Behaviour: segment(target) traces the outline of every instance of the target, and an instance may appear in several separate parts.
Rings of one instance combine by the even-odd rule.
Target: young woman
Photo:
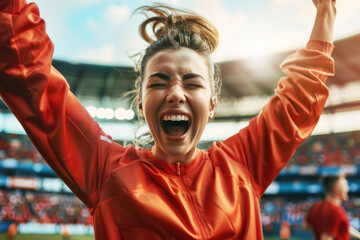
[[[288,58],[281,66],[287,76],[280,80],[275,96],[263,108],[260,114],[249,122],[248,126],[224,141],[215,143],[206,152],[196,148],[207,121],[214,117],[219,83],[210,56],[218,44],[217,31],[207,20],[195,14],[159,6],[141,8],[148,14],[153,13],[140,27],[142,37],[150,43],[142,60],[138,92],[138,102],[139,114],[145,118],[154,140],[153,146],[147,149],[119,145],[113,142],[110,136],[103,132],[71,92],[63,76],[51,66],[53,46],[45,32],[45,26],[34,3],[26,5],[25,0],[3,0],[0,4],[0,95],[24,127],[27,133],[44,158],[69,187],[88,207],[94,219],[95,239],[262,239],[259,203],[262,194],[288,161],[298,145],[310,135],[318,120],[329,92],[324,83],[334,70],[333,61],[330,55],[332,51],[332,32],[335,15],[335,0],[313,0],[317,10],[315,24],[307,46]],[[156,39],[152,40],[146,32],[147,24],[152,24]]]

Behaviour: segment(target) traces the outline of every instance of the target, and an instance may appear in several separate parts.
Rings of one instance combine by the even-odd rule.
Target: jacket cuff
[[[335,47],[332,43],[324,41],[318,40],[310,40],[307,44],[305,49],[312,50],[320,51],[328,55],[331,55]]]

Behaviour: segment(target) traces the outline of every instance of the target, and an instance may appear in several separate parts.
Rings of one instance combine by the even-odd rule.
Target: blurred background
[[[359,0],[338,0],[338,15],[335,28],[334,58],[336,63],[336,75],[328,80],[330,95],[320,120],[311,137],[300,146],[286,167],[268,189],[262,199],[261,206],[265,239],[280,239],[279,230],[286,225],[291,229],[291,239],[312,239],[311,233],[302,231],[301,226],[304,215],[313,202],[323,197],[323,190],[319,180],[323,175],[343,171],[348,175],[350,200],[343,204],[354,228],[360,230],[360,41],[360,7]],[[259,112],[263,104],[273,95],[278,80],[283,74],[278,66],[286,56],[304,46],[308,39],[316,12],[311,0],[256,0],[252,1],[204,0],[172,0],[165,2],[173,6],[194,10],[207,18],[217,26],[220,36],[220,45],[213,57],[222,70],[223,84],[222,91],[214,120],[208,124],[198,147],[205,149],[214,141],[220,141],[234,134]],[[111,134],[115,141],[125,145],[131,143],[137,124],[137,114],[128,97],[123,97],[124,93],[132,90],[136,76],[133,69],[134,62],[130,57],[148,46],[138,37],[138,27],[144,16],[131,14],[138,6],[152,3],[148,1],[104,0],[53,1],[35,0],[40,8],[40,13],[47,23],[47,31],[55,46],[53,65],[66,77],[72,91],[100,124],[105,132]],[[0,105],[0,230],[4,239],[8,231],[17,232],[16,239],[93,239],[92,219],[86,207],[77,199],[54,173],[34,148],[18,122],[1,100]],[[139,131],[146,131],[146,126]]]

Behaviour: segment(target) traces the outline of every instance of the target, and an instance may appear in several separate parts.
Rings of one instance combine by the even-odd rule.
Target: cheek
[[[192,104],[195,110],[203,115],[209,112],[211,106],[210,103],[211,103],[210,96],[206,96],[206,97],[203,95],[201,95],[194,98],[193,104]]]
[[[145,98],[147,97],[143,98],[143,110],[145,115],[148,115],[152,113],[153,111],[153,107],[152,109],[153,104],[151,104],[151,100],[150,102],[149,98]]]
[[[143,113],[149,117],[150,117],[154,114],[155,114],[156,109],[160,106],[162,101],[163,101],[163,97],[161,93],[162,92],[144,92],[143,96],[142,97]]]

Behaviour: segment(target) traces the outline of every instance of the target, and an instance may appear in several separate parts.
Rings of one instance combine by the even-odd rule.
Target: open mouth
[[[189,117],[185,115],[167,115],[162,118],[162,126],[165,132],[169,135],[174,137],[178,137],[183,135],[189,130],[190,124]]]

